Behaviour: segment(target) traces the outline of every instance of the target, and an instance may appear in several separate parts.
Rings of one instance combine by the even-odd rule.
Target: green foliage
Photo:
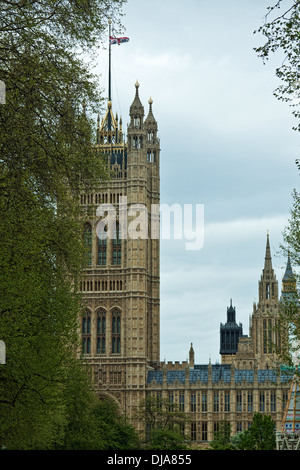
[[[295,356],[299,356],[300,352],[300,345],[299,341],[300,335],[300,314],[298,304],[299,295],[293,292],[290,295],[290,301],[282,304],[280,314],[280,322],[281,328],[285,331],[287,340],[285,345],[283,344],[281,355],[282,363],[289,366],[293,366]],[[293,204],[290,213],[290,217],[287,225],[283,233],[284,242],[287,247],[288,245],[288,251],[293,266],[300,266],[300,194],[295,189],[293,192]],[[281,249],[285,252],[287,251],[283,245]],[[294,273],[296,281],[298,275]],[[297,291],[297,286],[295,286]]]
[[[74,409],[69,421],[64,440],[57,448],[61,448],[65,450],[118,450],[139,449],[140,444],[137,432],[130,424],[126,423],[126,419],[119,414],[116,404],[108,400],[98,401],[90,403],[82,409],[80,415],[74,407]]]
[[[145,449],[154,450],[183,450],[188,449],[185,437],[179,432],[175,430],[169,429],[156,429],[152,430],[148,440],[144,446]]]
[[[230,436],[230,425],[231,424],[226,421],[224,421],[220,423],[219,430],[214,433],[214,439],[212,443],[210,445],[212,449],[217,450],[233,450],[233,447]]]
[[[80,295],[76,292],[84,257],[78,203],[79,192],[82,187],[91,188],[94,179],[107,178],[102,157],[93,150],[94,130],[87,113],[97,109],[101,102],[97,92],[97,82],[79,55],[85,50],[92,52],[92,47],[97,45],[109,17],[118,16],[123,0],[60,1],[26,0],[15,2],[4,0],[0,6],[0,79],[6,84],[6,102],[0,105],[0,226],[0,339],[6,343],[7,364],[0,367],[0,445],[8,449],[51,449],[66,443],[66,434],[75,418],[83,422],[94,405],[87,374],[76,356],[78,319],[81,309]]]
[[[236,450],[275,450],[276,448],[275,425],[271,417],[267,415],[263,415],[259,413],[255,413],[253,417],[253,421],[252,425],[249,429],[238,434],[232,438],[232,444]]]
[[[288,102],[292,108],[292,112],[299,123],[293,128],[298,131],[300,130],[299,118],[300,116],[300,75],[299,63],[300,43],[300,0],[295,0],[291,3],[286,0],[278,0],[274,5],[268,8],[264,24],[254,33],[261,33],[265,39],[265,43],[261,46],[255,49],[259,56],[265,62],[276,54],[279,55],[279,65],[276,69],[276,74],[282,83],[274,92],[275,96],[280,100]],[[297,299],[292,299],[289,305],[282,305],[281,312],[280,330],[279,334],[288,339],[285,345],[282,341],[282,347],[280,354],[283,363],[292,367],[293,363],[291,353],[299,356],[299,342],[300,324],[299,311],[296,307]],[[300,262],[299,252],[300,254],[300,197],[298,192],[294,189],[293,194],[294,201],[288,226],[283,233],[285,244],[288,248],[294,266],[299,266]],[[297,168],[300,169],[300,160],[296,159]],[[287,252],[286,248],[282,247],[283,251]]]
[[[295,0],[292,5],[284,0],[278,0],[272,7],[268,7],[268,11],[265,17],[265,23],[255,32],[259,32],[265,37],[266,41],[263,45],[254,49],[265,63],[274,53],[280,53],[279,63],[281,64],[276,68],[276,74],[283,83],[274,92],[275,96],[280,100],[289,102],[293,109],[294,116],[298,119],[300,116],[299,108],[300,102],[300,85],[299,64],[300,42],[300,0]],[[300,130],[299,123],[294,129]]]
[[[143,445],[144,449],[167,450],[182,450],[187,449],[187,439],[183,431],[189,421],[184,412],[179,411],[177,404],[171,403],[168,399],[158,398],[149,395],[145,400],[140,403],[138,413],[138,419],[143,422],[146,433]]]

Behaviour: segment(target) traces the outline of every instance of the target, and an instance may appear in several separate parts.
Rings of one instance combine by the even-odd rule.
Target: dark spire
[[[288,252],[288,258],[285,273],[282,280],[282,291],[280,300],[289,303],[296,303],[299,308],[299,301],[297,297],[297,289],[296,278],[293,272],[290,259],[290,255]]]
[[[283,279],[284,280],[295,280],[295,278],[294,273],[293,273],[290,259],[290,255],[288,251],[288,258],[285,273]]]

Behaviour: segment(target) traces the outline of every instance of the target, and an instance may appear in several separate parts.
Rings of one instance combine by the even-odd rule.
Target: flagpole
[[[111,20],[109,20],[109,85],[108,96],[108,100],[111,101],[111,43],[110,39],[111,35]]]
[[[111,105],[111,39],[110,41],[111,33],[111,20],[109,20],[109,80],[108,89],[108,106]],[[111,115],[109,111],[108,118],[108,130],[111,131]]]

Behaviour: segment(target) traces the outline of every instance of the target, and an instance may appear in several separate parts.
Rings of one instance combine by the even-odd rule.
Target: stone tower
[[[261,368],[270,368],[276,364],[276,353],[274,348],[280,349],[280,336],[278,333],[279,311],[278,284],[272,265],[269,237],[267,233],[267,238],[265,258],[264,268],[259,283],[259,299],[258,304],[253,306],[253,312],[250,325],[250,334],[253,344],[254,354]]]
[[[135,96],[129,111],[129,121],[126,142],[122,127],[122,119],[113,114],[111,100],[109,100],[106,113],[101,123],[98,116],[97,141],[96,150],[103,153],[112,176],[109,180],[96,183],[95,188],[90,194],[82,193],[81,200],[84,236],[88,249],[87,264],[81,286],[83,297],[84,310],[81,322],[82,352],[86,362],[92,366],[95,389],[114,397],[129,418],[137,403],[145,397],[145,387],[148,369],[160,361],[160,319],[159,310],[160,286],[159,225],[160,178],[159,173],[160,145],[157,133],[158,129],[152,108],[152,99],[149,100],[149,112],[144,120],[144,109],[139,96],[139,86],[138,81],[135,85]]]

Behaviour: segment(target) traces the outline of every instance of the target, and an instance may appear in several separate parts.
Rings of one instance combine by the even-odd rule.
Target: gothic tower
[[[126,142],[122,127],[122,119],[113,114],[111,100],[109,100],[106,113],[101,123],[98,116],[97,140],[96,149],[105,157],[111,176],[107,181],[99,181],[91,194],[81,193],[81,205],[84,222],[83,227],[85,240],[88,247],[87,263],[81,285],[84,309],[81,321],[82,353],[86,362],[92,366],[95,389],[114,397],[129,417],[137,403],[144,398],[148,369],[160,361],[159,312],[159,269],[160,265],[159,250],[159,228],[156,223],[159,218],[160,184],[159,169],[160,145],[157,133],[158,129],[152,108],[152,99],[150,99],[148,115],[144,121],[144,109],[139,97],[139,83],[135,84],[135,96],[130,108]]]
[[[267,240],[264,266],[259,284],[259,298],[258,305],[254,304],[250,327],[250,333],[253,343],[254,353],[261,368],[268,368],[273,366],[276,362],[276,355],[275,348],[280,348],[280,336],[278,333],[279,311],[278,284],[272,265],[271,251],[270,249],[269,234],[267,234]]]
[[[232,305],[232,298],[230,301],[230,307],[227,308],[227,322],[224,324],[221,323],[220,328],[220,353],[222,357],[222,364],[227,362],[232,356],[236,354],[240,337],[242,337],[243,333],[242,326],[240,322],[239,326],[236,322],[236,309]]]

